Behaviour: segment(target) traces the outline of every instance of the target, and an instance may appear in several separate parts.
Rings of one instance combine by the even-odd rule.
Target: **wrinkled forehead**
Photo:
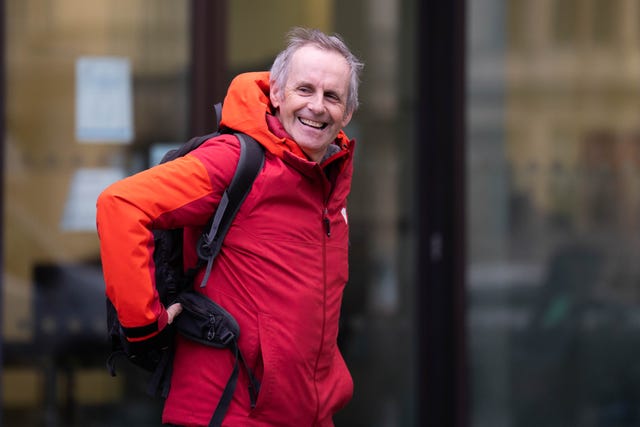
[[[350,79],[350,73],[349,66],[345,58],[339,53],[334,51],[322,49],[314,46],[305,46],[296,51],[292,57],[287,76],[286,86],[297,85],[303,83],[318,85],[339,92],[347,92]]]

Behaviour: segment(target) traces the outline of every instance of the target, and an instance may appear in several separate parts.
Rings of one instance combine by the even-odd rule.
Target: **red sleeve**
[[[204,144],[201,148],[186,156],[144,171],[114,183],[102,192],[97,201],[97,227],[100,240],[100,249],[107,296],[115,306],[121,325],[130,328],[150,328],[154,332],[138,339],[144,339],[154,335],[167,325],[167,313],[159,300],[155,285],[153,255],[153,238],[152,229],[192,226],[200,226],[206,223],[218,202],[223,190],[231,179],[240,150],[227,142],[222,144]]]

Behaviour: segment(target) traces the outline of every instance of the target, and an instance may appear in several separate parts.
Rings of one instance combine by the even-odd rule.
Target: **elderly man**
[[[337,345],[338,326],[343,290],[348,278],[348,238],[347,199],[351,184],[354,143],[343,132],[358,106],[358,81],[363,66],[338,36],[330,36],[316,30],[297,28],[290,32],[288,46],[276,58],[270,71],[241,74],[231,82],[222,110],[221,126],[247,134],[259,142],[265,149],[265,162],[232,225],[204,288],[194,286],[232,314],[240,326],[239,349],[261,385],[254,406],[250,399],[248,375],[243,370],[224,419],[224,426],[333,426],[332,416],[352,398],[353,382]],[[97,220],[107,292],[127,330],[143,329],[153,336],[182,313],[179,303],[165,308],[159,301],[154,286],[152,229],[185,227],[185,266],[196,265],[195,241],[220,200],[233,175],[239,156],[239,141],[230,133],[211,139],[187,155],[112,184],[99,197]],[[175,426],[207,426],[226,385],[234,361],[230,352],[205,346],[178,335],[170,391],[164,406],[163,422]],[[199,284],[205,273],[199,272],[194,282]]]

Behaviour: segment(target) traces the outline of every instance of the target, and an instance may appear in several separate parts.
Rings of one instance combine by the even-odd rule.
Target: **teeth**
[[[322,128],[324,125],[324,123],[311,120],[310,119],[300,118],[299,120],[304,124],[313,127],[318,128]]]

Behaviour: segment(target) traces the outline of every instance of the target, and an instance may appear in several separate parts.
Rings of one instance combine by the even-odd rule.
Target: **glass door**
[[[202,92],[191,92],[203,76],[192,76],[191,37],[195,21],[190,15],[192,1],[147,0],[4,0],[6,39],[6,119],[4,179],[3,363],[2,422],[5,427],[65,426],[100,427],[129,425],[139,427],[158,425],[162,401],[145,395],[146,376],[125,362],[118,365],[118,376],[111,378],[106,369],[105,301],[95,223],[95,200],[100,191],[111,182],[153,164],[165,146],[191,137],[193,96],[207,96],[210,83]],[[351,403],[335,419],[336,426],[375,426],[412,425],[415,415],[414,269],[410,255],[413,231],[407,220],[410,200],[411,128],[414,81],[412,68],[404,62],[413,58],[414,1],[361,0],[348,2],[279,0],[270,2],[237,0],[215,3],[225,16],[217,15],[215,22],[225,21],[223,54],[212,58],[198,56],[198,62],[215,61],[228,83],[238,72],[269,69],[274,56],[283,46],[287,30],[296,24],[341,34],[367,67],[360,89],[361,106],[346,132],[358,141],[349,213],[351,246],[349,282],[344,297],[339,343],[355,382],[356,392]],[[195,41],[202,50],[211,52],[211,33],[202,32]],[[208,11],[206,0],[196,3]]]
[[[468,101],[467,169],[468,181],[468,338],[472,376],[472,427],[518,426],[630,426],[639,424],[638,399],[640,392],[639,288],[640,222],[639,184],[640,180],[640,48],[639,2],[481,0],[469,2]]]
[[[98,241],[95,229],[95,202],[97,194],[110,182],[147,166],[154,147],[162,143],[184,140],[187,133],[189,45],[189,3],[164,0],[5,0],[6,55],[6,119],[4,179],[4,255],[2,410],[4,426],[107,425],[158,425],[156,416],[145,416],[155,402],[136,389],[145,386],[123,367],[117,378],[110,378],[105,368],[106,342],[105,337],[104,290],[99,263]]]

